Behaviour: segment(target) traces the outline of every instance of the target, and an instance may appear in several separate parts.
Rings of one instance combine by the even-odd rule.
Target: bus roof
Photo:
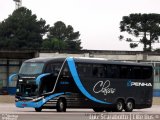
[[[96,63],[94,64],[98,63],[105,64],[109,64],[124,65],[130,65],[145,66],[153,66],[151,64],[139,63],[136,62],[122,61],[109,60],[104,58],[94,58],[80,57],[75,57],[74,60],[78,62],[91,63]]]
[[[75,62],[92,63],[96,63],[95,64],[97,63],[106,64],[111,64],[126,65],[130,65],[145,66],[151,66],[153,65],[142,63],[132,62],[124,61],[120,61],[108,60],[104,58],[97,58],[81,57],[52,57],[44,58],[38,57],[40,58],[35,58],[24,61],[27,62],[42,62],[46,63],[54,61],[58,61],[62,62],[67,58],[72,58],[76,61]]]
[[[45,58],[40,57],[39,58],[35,58],[24,61],[27,62],[41,62],[45,63],[53,61],[63,61],[67,58],[65,57],[43,57]]]

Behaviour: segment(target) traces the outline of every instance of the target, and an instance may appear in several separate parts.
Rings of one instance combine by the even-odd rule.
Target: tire
[[[37,112],[41,112],[42,110],[41,106],[40,108],[35,108],[36,113]]]
[[[93,108],[94,112],[103,112],[104,110],[104,108]]]
[[[116,112],[122,112],[124,108],[124,102],[122,100],[118,100],[113,111]]]
[[[134,103],[133,100],[129,100],[129,102],[128,100],[125,106],[125,111],[128,112],[132,112],[134,107]]]
[[[57,102],[56,109],[57,107],[57,112],[66,112],[66,104],[65,100],[60,98]]]

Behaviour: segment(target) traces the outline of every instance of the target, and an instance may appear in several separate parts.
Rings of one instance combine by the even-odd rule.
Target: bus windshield
[[[25,62],[27,63],[23,63],[19,72],[21,74],[28,74],[26,75],[34,74],[38,74],[42,73],[44,65],[44,63],[37,63]]]

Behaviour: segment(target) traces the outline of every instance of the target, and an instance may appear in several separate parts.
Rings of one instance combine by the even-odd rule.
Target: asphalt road
[[[47,110],[49,109],[44,110],[41,112],[35,112],[33,108],[16,108],[14,104],[5,104],[0,103],[0,120],[160,120],[160,105],[153,105],[152,108],[143,109],[137,110],[139,109],[135,109],[133,112],[127,113],[129,112],[122,112],[118,113],[114,112],[108,112],[96,113],[91,109],[67,109],[67,112],[59,113],[55,111],[57,110]]]

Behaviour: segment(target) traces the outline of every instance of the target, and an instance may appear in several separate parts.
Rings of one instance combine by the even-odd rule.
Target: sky
[[[75,32],[78,31],[81,33],[80,37],[82,44],[80,45],[84,48],[82,49],[97,50],[142,50],[143,47],[141,46],[135,49],[130,48],[128,43],[124,41],[120,41],[117,37],[123,33],[120,32],[119,25],[120,21],[121,21],[123,16],[127,16],[132,13],[156,13],[160,14],[160,0],[22,0],[22,6],[23,6],[33,11],[32,12],[32,13],[37,15],[38,19],[43,18],[52,27],[54,23],[58,21],[63,21],[66,25],[70,25],[73,26]],[[12,13],[15,9],[15,4],[13,0],[0,0],[0,21],[2,21],[12,14]],[[160,44],[158,44],[153,47],[159,47],[160,49]]]

